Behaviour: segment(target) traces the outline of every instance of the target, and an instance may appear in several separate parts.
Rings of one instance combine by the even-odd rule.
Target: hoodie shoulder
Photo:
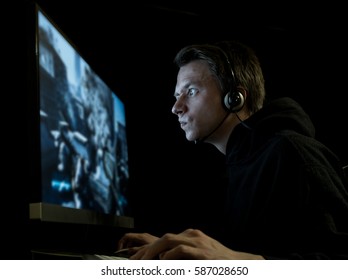
[[[288,97],[282,97],[271,101],[260,110],[253,115],[246,121],[249,126],[265,131],[269,131],[276,132],[286,130],[290,130],[309,137],[315,137],[315,128],[308,114],[304,110],[300,104],[293,99]]]

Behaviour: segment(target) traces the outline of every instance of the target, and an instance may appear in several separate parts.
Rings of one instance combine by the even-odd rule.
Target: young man
[[[130,247],[131,259],[341,259],[348,259],[348,193],[342,167],[338,158],[326,147],[314,138],[314,127],[309,117],[295,101],[289,98],[281,98],[264,105],[265,95],[264,77],[259,61],[253,50],[239,42],[221,42],[214,45],[191,45],[180,50],[174,60],[179,68],[174,96],[176,101],[171,111],[177,115],[180,126],[184,130],[187,140],[210,143],[226,156],[228,182],[224,230],[225,235],[218,241],[208,236],[199,230],[190,229],[178,234],[167,233],[160,238],[146,233],[128,233],[120,240],[119,248]]]

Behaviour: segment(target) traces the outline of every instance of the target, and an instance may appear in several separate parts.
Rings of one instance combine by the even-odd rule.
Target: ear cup
[[[224,104],[227,109],[232,112],[237,112],[242,109],[242,108],[244,105],[244,97],[241,93],[237,91],[232,93],[230,92],[225,95],[224,100]]]

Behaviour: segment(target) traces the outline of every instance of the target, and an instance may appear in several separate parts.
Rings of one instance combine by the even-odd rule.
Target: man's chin
[[[188,141],[195,141],[195,139],[192,134],[185,132],[185,136]]]
[[[195,141],[195,142],[199,140],[199,138],[194,136],[195,135],[190,135],[186,134],[186,139],[191,142]]]

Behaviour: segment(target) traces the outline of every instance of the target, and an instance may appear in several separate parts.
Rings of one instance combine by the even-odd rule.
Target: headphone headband
[[[237,89],[236,76],[229,58],[227,54],[221,47],[222,46],[214,45],[218,48],[225,58],[227,63],[228,64],[231,76],[230,77],[231,82],[230,89],[225,95],[223,99],[223,103],[226,109],[231,112],[235,113],[241,110],[244,105],[244,96]]]

